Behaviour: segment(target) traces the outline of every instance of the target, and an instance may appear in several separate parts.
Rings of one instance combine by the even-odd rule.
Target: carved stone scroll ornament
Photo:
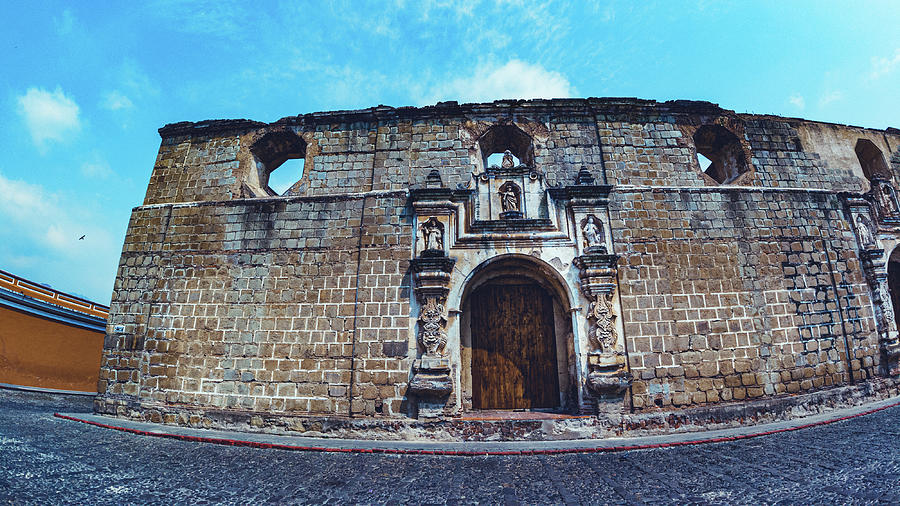
[[[447,322],[444,316],[444,306],[438,302],[435,297],[429,297],[422,308],[419,320],[421,327],[419,338],[422,345],[425,350],[425,357],[438,357],[443,355],[443,351],[447,342],[447,338],[446,334],[443,330]]]
[[[607,294],[597,293],[594,300],[591,304],[589,310],[588,318],[591,323],[591,338],[594,344],[601,353],[614,353],[617,339],[617,335],[615,327],[615,315],[613,315],[611,305]]]
[[[603,397],[617,397],[631,385],[631,375],[627,368],[624,350],[619,348],[616,326],[616,320],[611,301],[615,292],[617,256],[592,253],[588,253],[575,259],[575,264],[578,268],[582,291],[591,301],[588,309],[587,320],[589,330],[588,373],[586,385],[591,391]]]

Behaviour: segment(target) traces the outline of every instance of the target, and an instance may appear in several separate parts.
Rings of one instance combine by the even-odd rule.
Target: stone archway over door
[[[551,294],[538,284],[511,281],[503,282],[498,281],[482,285],[471,295],[472,383],[472,407],[478,409],[555,408],[559,406],[560,399],[553,303]]]

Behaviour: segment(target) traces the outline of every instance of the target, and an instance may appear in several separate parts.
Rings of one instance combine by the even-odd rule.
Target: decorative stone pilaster
[[[587,253],[575,258],[574,263],[579,269],[580,285],[583,293],[591,301],[587,315],[589,330],[589,342],[587,387],[595,394],[603,398],[614,397],[622,394],[631,385],[631,376],[627,369],[623,342],[618,335],[612,300],[616,287],[616,266],[619,256],[600,253]]]
[[[450,275],[456,260],[445,255],[441,250],[424,250],[421,255],[411,261],[414,285],[414,292],[420,305],[418,342],[424,351],[413,365],[413,376],[407,391],[418,399],[419,417],[431,418],[441,415],[446,401],[452,390],[451,368],[449,358],[445,351],[447,340],[445,329],[447,321],[445,314],[445,304],[449,289]]]
[[[886,267],[882,260],[884,252],[881,248],[863,251],[863,267],[873,295],[873,304],[875,311],[875,317],[879,335],[880,347],[882,352],[887,373],[893,376],[900,375],[900,335],[897,328],[892,300],[890,295]]]
[[[890,375],[900,375],[900,337],[898,333],[892,301],[889,290],[887,269],[884,258],[885,251],[879,243],[877,222],[872,219],[874,208],[878,209],[882,222],[890,221],[892,215],[884,209],[885,205],[889,208],[893,193],[877,193],[883,181],[877,180],[873,182],[873,190],[866,198],[846,197],[847,207],[860,247],[863,270],[870,288],[876,324],[885,371]]]

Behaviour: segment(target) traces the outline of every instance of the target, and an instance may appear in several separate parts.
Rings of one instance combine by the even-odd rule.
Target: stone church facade
[[[144,203],[133,210],[114,288],[95,409],[106,414],[191,424],[245,416],[255,428],[296,418],[445,421],[497,410],[551,411],[618,425],[650,415],[702,410],[714,419],[735,412],[735,406],[764,405],[789,412],[796,402],[833,404],[895,393],[900,351],[895,315],[900,287],[900,208],[896,194],[900,173],[900,133],[765,115],[738,114],[704,102],[658,102],[633,99],[564,99],[370,109],[306,114],[268,124],[246,120],[220,120],[166,125]],[[268,184],[270,174],[290,159],[303,159],[303,175],[280,196]]]

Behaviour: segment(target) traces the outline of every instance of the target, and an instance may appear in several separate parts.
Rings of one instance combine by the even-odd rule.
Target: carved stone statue
[[[516,211],[520,211],[519,202],[519,188],[512,182],[507,180],[499,189],[502,210],[503,212]]]
[[[591,214],[585,220],[582,226],[583,238],[583,246],[585,250],[591,249],[604,250],[606,249],[603,227],[602,223],[597,219],[595,215]]]
[[[898,203],[896,195],[893,188],[890,183],[884,181],[880,183],[879,191],[877,194],[880,206],[884,216],[894,216],[900,213],[900,206]]]
[[[509,150],[505,150],[503,156],[501,164],[501,168],[513,168],[515,164],[514,163],[513,155]]]
[[[870,246],[875,245],[875,238],[874,236],[871,222],[868,217],[862,214],[860,214],[855,216],[855,223],[858,236],[862,246]]]
[[[444,247],[443,238],[444,231],[443,226],[435,217],[431,217],[420,225],[420,229],[424,246],[423,250],[438,250],[443,251]]]
[[[446,320],[443,315],[444,310],[444,306],[434,298],[429,297],[421,310],[419,319],[421,324],[420,340],[425,350],[425,355],[431,357],[436,357],[441,355],[447,341],[447,337],[443,330]]]

